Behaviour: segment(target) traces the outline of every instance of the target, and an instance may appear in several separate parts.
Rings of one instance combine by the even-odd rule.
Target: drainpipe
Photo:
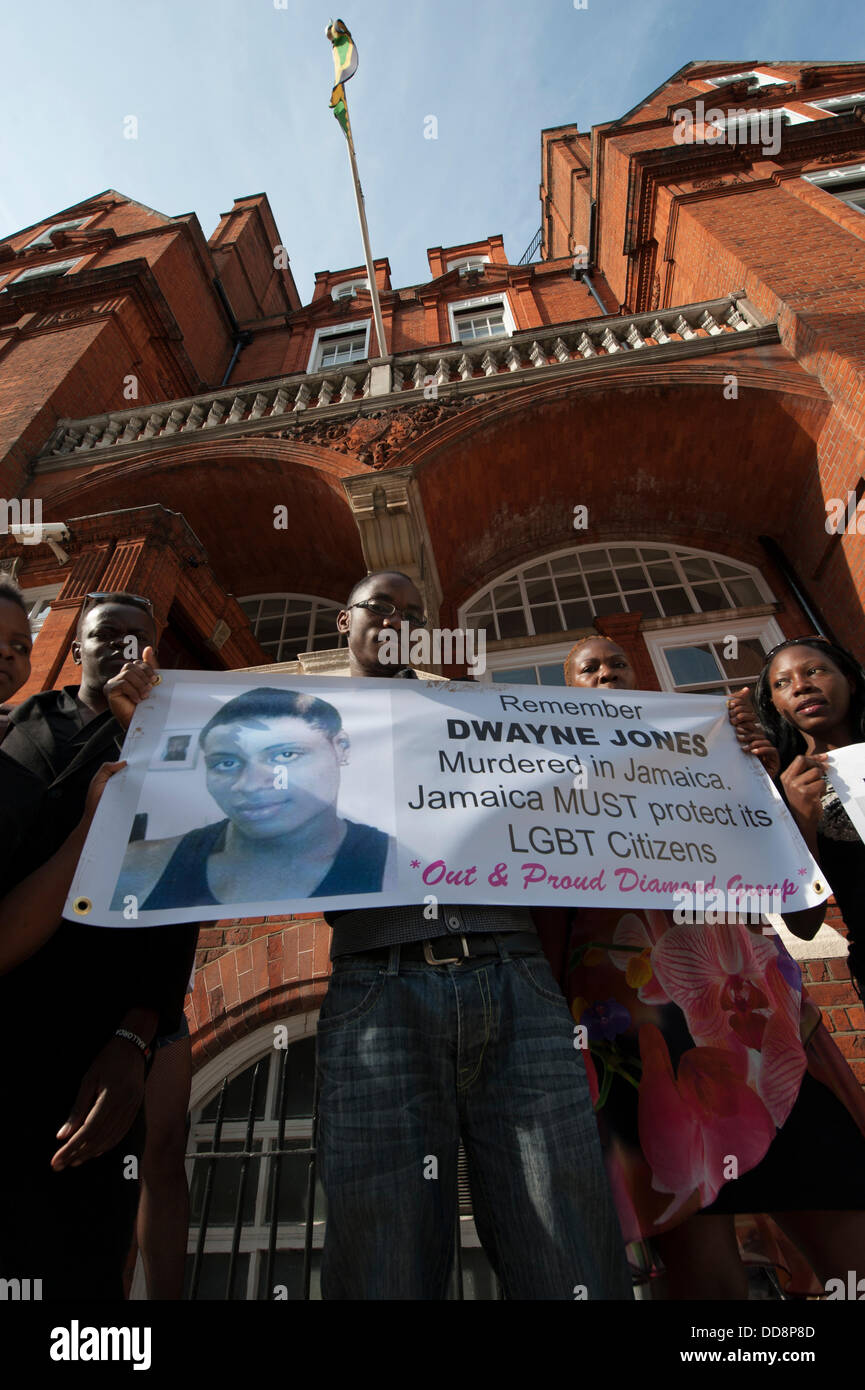
[[[234,339],[234,345],[232,355],[221,384],[220,389],[227,385],[242,349],[252,341],[252,334],[247,330],[241,330],[230,304],[220,279],[217,275],[213,280],[213,285],[221,302],[229,321]]]
[[[759,536],[758,540],[770,559],[778,568],[791,590],[795,598],[814,630],[814,634],[827,638],[835,645],[839,645],[838,640],[805,590],[799,578],[779,544],[770,536]]]
[[[610,312],[600,298],[592,283],[587,268],[580,271],[574,270],[574,279],[580,279],[585,285],[605,317],[610,316]],[[590,211],[588,258],[590,265],[594,266],[596,231],[596,201],[592,200]]]
[[[588,272],[584,270],[580,273],[580,277],[588,289],[604,316],[610,316],[610,311],[603,303],[593,285],[589,277]]]

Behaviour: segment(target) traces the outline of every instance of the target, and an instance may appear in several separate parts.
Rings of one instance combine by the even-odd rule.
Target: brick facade
[[[482,588],[515,568],[576,545],[642,543],[692,547],[756,569],[775,597],[759,611],[789,636],[810,630],[794,582],[846,646],[865,652],[865,544],[859,534],[827,534],[825,500],[865,488],[865,329],[865,215],[804,176],[865,161],[865,125],[856,113],[834,116],[810,103],[865,88],[865,64],[759,65],[775,82],[751,92],[711,86],[723,67],[693,63],[632,112],[590,133],[568,125],[541,133],[542,261],[511,264],[500,235],[428,251],[429,281],[394,288],[386,258],[374,262],[389,352],[375,380],[369,362],[345,361],[329,374],[309,357],[321,335],[372,319],[370,292],[334,299],[340,285],[367,277],[364,266],[319,271],[310,302],[302,303],[265,194],[238,199],[207,240],[194,216],[168,218],[110,189],[0,242],[0,489],[7,499],[41,500],[45,521],[66,522],[68,560],[0,534],[0,559],[16,561],[24,590],[61,585],[35,646],[32,681],[19,697],[75,679],[67,648],[86,592],[120,586],[149,594],[176,664],[230,670],[269,662],[236,599],[263,593],[311,595],[339,603],[365,567],[396,566],[418,576],[431,614],[447,627]],[[202,929],[190,1017],[198,1063],[265,1022],[318,1007],[328,974],[327,930],[320,918],[211,924]],[[785,109],[804,119],[785,127],[776,154],[739,143],[676,143],[675,112],[705,106]],[[803,974],[857,1077],[865,1084],[864,1020],[840,957],[803,961]],[[455,342],[448,308],[475,299],[506,305],[513,333],[486,343]],[[646,687],[661,683],[646,642],[651,614],[598,615],[596,626],[624,643]],[[542,640],[567,646],[577,633],[558,631],[509,645],[517,667]],[[15,281],[21,271],[75,258],[78,264],[61,276]],[[81,218],[84,224],[27,249],[51,224]],[[588,529],[574,531],[574,505],[588,507]],[[485,257],[483,268],[462,275],[455,261]],[[787,556],[784,574],[761,538],[767,537]],[[291,529],[274,528],[276,507],[287,507]]]

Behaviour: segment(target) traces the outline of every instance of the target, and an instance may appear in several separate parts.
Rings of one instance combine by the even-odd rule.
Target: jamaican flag
[[[343,84],[354,75],[358,64],[357,50],[350,33],[342,19],[330,22],[326,32],[333,46],[334,70],[334,83],[330,104],[336,118],[348,137],[348,117]]]

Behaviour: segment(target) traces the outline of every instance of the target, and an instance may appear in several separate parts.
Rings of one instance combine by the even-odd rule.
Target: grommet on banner
[[[822,892],[824,887],[819,880],[813,883],[812,887],[814,891],[819,893]]]
[[[162,679],[161,675],[157,672],[154,676],[152,684],[157,685],[161,683]]]
[[[74,913],[79,916],[87,916],[91,910],[93,905],[91,900],[86,897],[80,897],[74,900],[72,905]]]

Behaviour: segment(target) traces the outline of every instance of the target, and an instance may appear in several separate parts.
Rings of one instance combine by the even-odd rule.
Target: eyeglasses
[[[148,612],[153,613],[153,604],[151,600],[144,596],[126,593],[120,599],[116,591],[97,591],[85,594],[86,600],[90,601],[113,600],[123,604],[141,605],[146,608]]]
[[[349,608],[359,607],[364,608],[381,617],[391,617],[397,615],[411,626],[416,627],[425,627],[429,624],[426,616],[402,610],[392,603],[381,600],[363,600],[350,605]]]

